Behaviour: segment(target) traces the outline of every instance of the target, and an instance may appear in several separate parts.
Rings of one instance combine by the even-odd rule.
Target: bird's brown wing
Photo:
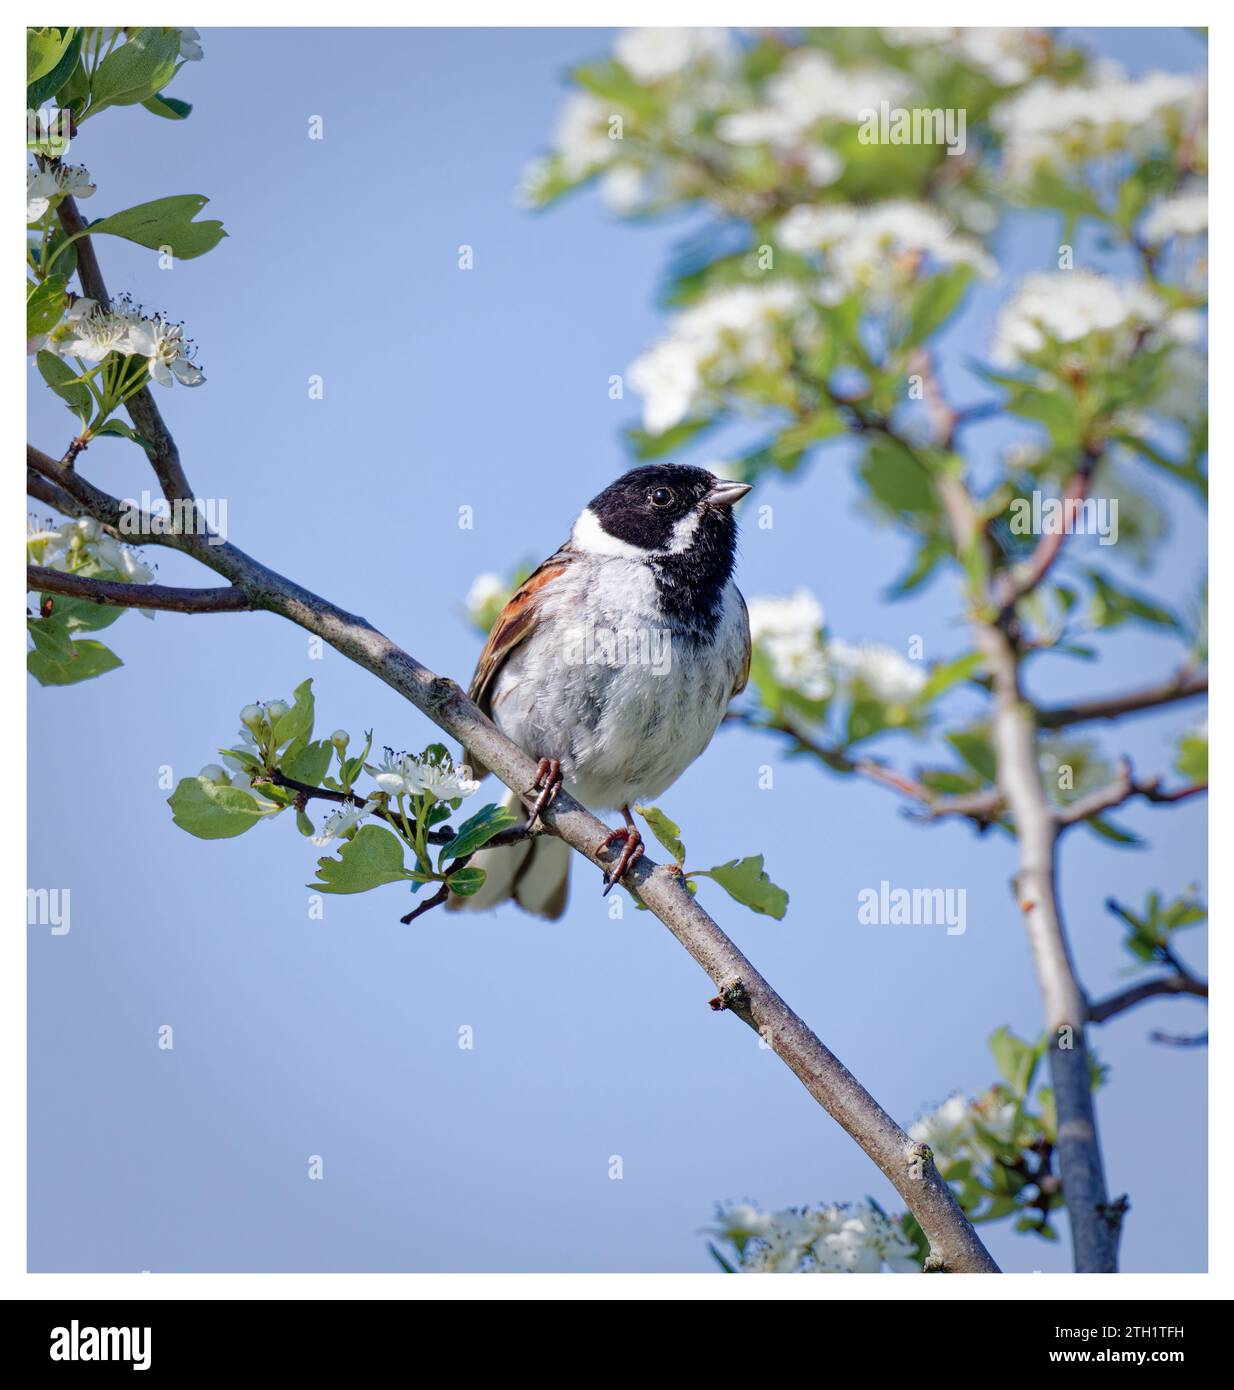
[[[747,687],[750,672],[752,649],[748,610],[743,597],[738,590],[738,597],[741,604],[744,621],[744,628],[745,644],[742,668],[732,691],[733,699]]]
[[[512,651],[533,632],[539,620],[540,609],[539,596],[544,586],[562,574],[573,560],[568,542],[537,568],[515,592],[496,619],[478,661],[469,690],[469,696],[485,714],[491,714],[491,696],[496,677]],[[464,751],[464,759],[475,777],[483,777],[487,771]]]

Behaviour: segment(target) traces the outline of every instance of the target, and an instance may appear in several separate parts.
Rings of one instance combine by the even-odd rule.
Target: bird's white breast
[[[577,551],[560,576],[538,591],[542,607],[535,631],[510,654],[494,685],[491,714],[498,727],[534,757],[559,758],[568,788],[587,806],[612,808],[661,794],[702,753],[722,718],[745,657],[746,619],[741,598],[731,580],[725,587],[718,624],[712,637],[701,639],[672,631],[660,609],[655,578],[645,556]]]

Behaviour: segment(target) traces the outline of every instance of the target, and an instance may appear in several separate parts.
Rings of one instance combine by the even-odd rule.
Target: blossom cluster
[[[1104,64],[1089,81],[1065,84],[1048,79],[1037,80],[994,108],[990,120],[1003,137],[1003,162],[1007,176],[1014,182],[1028,179],[1037,169],[1066,174],[1104,156],[1127,153],[1143,158],[1178,140],[1189,125],[1195,123],[1202,110],[1204,92],[1190,75],[1155,72],[1133,79],[1115,64]]]
[[[824,612],[816,597],[806,588],[798,587],[790,597],[756,596],[748,602],[752,640],[766,656],[776,683],[813,701],[828,699],[839,687],[851,691],[857,687],[888,706],[906,706],[918,698],[928,679],[926,671],[887,645],[867,642],[853,644],[824,634]]]
[[[144,359],[150,378],[161,385],[171,386],[175,380],[186,386],[200,385],[204,380],[202,370],[194,359],[195,347],[191,340],[184,337],[184,324],[172,322],[161,314],[148,315],[127,296],[121,294],[106,308],[90,298],[80,298],[74,301],[60,325],[35,343],[30,350],[50,350],[62,357],[88,364],[99,364],[111,354]]]
[[[890,200],[865,207],[842,205],[798,205],[780,222],[778,240],[785,248],[802,253],[824,252],[826,273],[818,292],[824,303],[835,303],[852,293],[865,292],[874,308],[888,307],[920,269],[923,261],[946,267],[966,265],[985,278],[994,278],[996,265],[977,239],[958,234],[945,218],[929,207],[903,200]]]
[[[922,1266],[914,1248],[902,1230],[871,1202],[765,1211],[747,1203],[720,1208],[714,1232],[733,1247],[740,1272],[763,1273],[879,1273],[885,1269],[897,1273],[920,1273]]]
[[[676,318],[668,334],[637,359],[628,370],[630,384],[644,396],[644,425],[649,433],[660,434],[686,419],[701,404],[749,370],[775,371],[786,364],[808,302],[797,284],[775,282],[757,285],[739,285],[711,292]]]
[[[74,573],[85,570],[94,578],[102,571],[121,580],[138,584],[148,584],[154,581],[154,570],[143,561],[136,550],[115,540],[95,518],[85,517],[64,522],[58,527],[31,525],[27,535],[27,549],[30,562],[52,570]]]

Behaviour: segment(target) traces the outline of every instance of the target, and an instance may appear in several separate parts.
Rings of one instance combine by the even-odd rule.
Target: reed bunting
[[[623,845],[620,857],[605,877],[605,894],[644,852],[629,806],[664,793],[707,747],[731,700],[747,683],[751,648],[747,608],[733,580],[737,531],[732,506],[750,491],[749,484],[720,479],[701,468],[660,463],[631,470],[600,492],[578,516],[569,540],[537,569],[509,600],[489,633],[469,693],[505,735],[539,761],[533,822],[561,785],[589,809],[619,809],[626,823],[608,838]],[[555,920],[565,911],[570,850],[557,836],[543,835],[516,846],[480,852],[473,862],[486,868],[486,882],[477,894],[450,900],[453,908],[486,909],[510,897],[531,913]],[[486,770],[464,754],[477,778]]]

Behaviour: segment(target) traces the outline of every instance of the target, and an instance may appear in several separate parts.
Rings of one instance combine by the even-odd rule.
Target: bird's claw
[[[613,868],[605,873],[605,885],[601,897],[605,897],[644,854],[644,844],[640,833],[633,825],[624,826],[609,833],[603,843],[604,848],[620,840],[625,842],[621,854]]]
[[[528,823],[529,828],[534,827],[544,808],[553,802],[562,784],[561,766],[559,760],[551,758],[542,758],[539,762],[535,781],[529,791],[539,793],[531,811]]]

